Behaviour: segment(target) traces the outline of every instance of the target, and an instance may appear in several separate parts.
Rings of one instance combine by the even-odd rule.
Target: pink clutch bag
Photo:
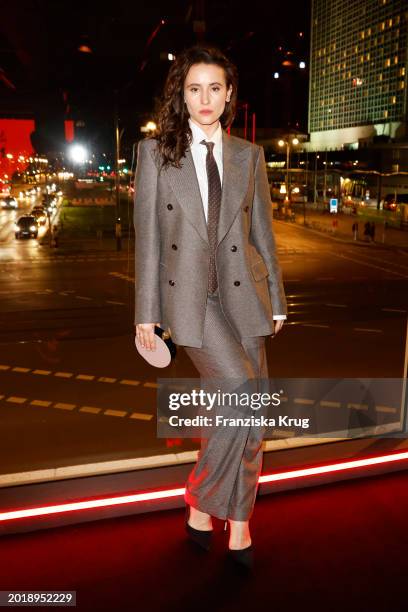
[[[151,365],[155,367],[162,368],[167,367],[176,354],[176,346],[173,342],[168,331],[166,331],[160,327],[156,326],[154,329],[156,346],[155,350],[148,350],[142,347],[135,335],[135,346],[140,355]]]

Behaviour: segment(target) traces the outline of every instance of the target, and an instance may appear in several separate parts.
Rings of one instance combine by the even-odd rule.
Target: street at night
[[[27,243],[10,250],[2,263],[1,318],[0,338],[4,349],[0,371],[2,395],[2,428],[20,432],[16,437],[8,436],[2,448],[2,466],[10,465],[10,473],[24,471],[35,463],[37,469],[45,469],[51,457],[54,465],[63,465],[70,453],[72,464],[113,458],[147,456],[170,452],[168,442],[155,436],[156,378],[148,364],[135,353],[131,334],[133,289],[134,283],[132,247],[119,254],[112,250],[82,250],[72,254],[55,254],[46,246],[22,252]],[[322,235],[291,223],[275,221],[277,244],[288,302],[288,320],[281,334],[267,341],[268,361],[272,377],[402,377],[406,344],[408,304],[407,300],[408,252],[374,245],[358,245]],[[162,375],[169,378],[198,377],[198,373],[181,347],[177,359]],[[193,441],[183,440],[183,449],[197,448]],[[20,448],[18,453],[11,452],[17,443]]]
[[[3,6],[0,39],[0,607],[74,607],[82,612],[247,612],[264,608],[284,612],[406,612],[408,444],[408,13],[403,0],[360,0],[254,1],[244,7],[231,0],[97,4],[24,0]]]

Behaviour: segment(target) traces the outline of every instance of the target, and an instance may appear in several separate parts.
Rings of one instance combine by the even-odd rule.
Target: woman
[[[203,379],[217,379],[259,382],[268,378],[265,348],[265,337],[277,334],[283,325],[287,309],[272,227],[272,209],[263,148],[226,133],[234,118],[237,100],[237,70],[219,49],[208,46],[194,46],[177,56],[169,71],[158,116],[158,127],[154,138],[147,138],[139,143],[135,186],[134,221],[136,237],[135,290],[135,323],[138,340],[149,350],[155,350],[154,324],[169,327],[175,343],[184,347]],[[252,546],[249,527],[262,460],[262,431],[243,426],[239,431],[218,431],[202,442],[198,460],[187,481],[185,497],[187,503],[186,528],[192,539],[208,550],[212,532],[211,516],[230,521],[229,557],[247,566],[252,566]]]

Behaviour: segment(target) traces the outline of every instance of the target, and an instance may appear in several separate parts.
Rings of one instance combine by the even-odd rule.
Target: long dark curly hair
[[[155,115],[157,127],[153,135],[157,142],[157,151],[163,167],[171,164],[180,169],[180,162],[192,140],[192,133],[188,122],[189,114],[184,98],[184,83],[191,66],[198,63],[215,64],[223,68],[225,73],[227,91],[232,84],[232,92],[229,102],[226,102],[224,112],[219,118],[222,128],[226,129],[231,125],[235,116],[237,103],[238,72],[236,67],[223,53],[219,48],[211,45],[196,45],[182,51],[176,58],[170,69],[165,83],[162,97]]]

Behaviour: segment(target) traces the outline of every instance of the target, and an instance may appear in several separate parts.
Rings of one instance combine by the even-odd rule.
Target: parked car
[[[16,198],[12,196],[5,196],[7,197],[1,199],[1,205],[3,209],[17,209],[18,207],[18,203]]]
[[[19,218],[14,227],[15,231],[15,238],[18,239],[24,237],[32,237],[37,238],[38,234],[38,225],[37,221],[35,217],[31,215],[26,215]]]

